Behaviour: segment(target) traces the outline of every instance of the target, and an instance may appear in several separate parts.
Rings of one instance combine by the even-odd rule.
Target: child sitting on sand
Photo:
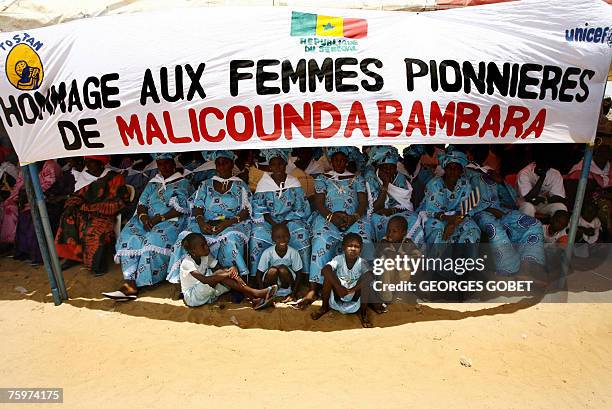
[[[421,254],[414,242],[407,237],[408,225],[407,219],[397,214],[389,220],[385,236],[381,241],[382,248],[381,249],[383,258],[394,259],[398,256],[403,257],[419,258]],[[389,271],[385,271],[380,279],[384,283],[397,283],[409,281],[416,272],[413,272],[411,268],[397,269]],[[398,291],[394,294],[398,301],[412,303],[416,303],[416,299],[413,294],[408,294],[402,291]],[[388,302],[392,301],[393,295],[388,291],[380,294],[383,301]]]
[[[350,314],[358,312],[361,323],[364,328],[371,328],[372,325],[367,316],[367,299],[371,282],[370,270],[366,260],[360,257],[363,243],[362,237],[354,233],[349,233],[344,236],[342,243],[343,254],[338,255],[323,267],[322,274],[324,278],[322,290],[322,306],[310,315],[313,320],[317,320],[332,308],[344,314]],[[363,302],[360,297],[364,297]]]
[[[568,240],[568,236],[567,227],[569,223],[570,217],[569,212],[565,210],[557,210],[553,215],[550,220],[550,224],[544,225],[543,224],[544,238],[545,243],[557,243],[562,245],[566,244]]]
[[[250,298],[254,309],[262,309],[270,304],[277,291],[277,286],[273,285],[265,289],[254,289],[246,285],[239,275],[235,267],[224,269],[220,268],[216,259],[211,256],[208,245],[204,236],[198,233],[190,233],[182,240],[182,245],[188,254],[180,264],[180,282],[185,304],[191,307],[195,307],[215,302],[219,296],[231,290],[237,291]]]
[[[284,302],[295,300],[303,270],[302,260],[297,250],[288,245],[290,238],[290,231],[285,223],[274,224],[271,233],[271,237],[275,245],[268,248],[262,253],[258,266],[257,273],[257,281],[260,288],[278,284],[277,296],[287,297]]]

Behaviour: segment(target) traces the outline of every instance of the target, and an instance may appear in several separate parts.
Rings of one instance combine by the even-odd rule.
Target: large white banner
[[[356,10],[315,10],[280,8],[202,8],[93,18],[22,32],[0,33],[0,118],[22,162],[88,154],[308,146],[419,143],[589,142],[593,140],[612,53],[612,10],[601,0],[525,0],[514,2],[427,13],[380,12]]]

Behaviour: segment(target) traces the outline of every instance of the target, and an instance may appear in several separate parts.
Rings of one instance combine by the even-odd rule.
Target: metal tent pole
[[[567,275],[570,269],[570,264],[572,258],[578,224],[580,217],[588,180],[588,176],[592,161],[594,146],[593,144],[587,144],[585,150],[582,167],[571,218],[570,220],[568,240],[563,259],[562,268],[562,273],[560,279],[559,286],[561,289],[565,288]]]
[[[51,293],[53,297],[55,305],[60,305],[62,302],[62,298],[59,290],[58,289],[56,279],[52,269],[52,264],[50,261],[49,254],[38,209],[35,198],[34,189],[28,168],[27,166],[22,166],[22,175],[30,207],[31,215],[37,239],[50,285],[51,289]]]
[[[67,300],[68,297],[59,260],[56,251],[54,238],[49,220],[43,192],[39,182],[37,165],[34,163],[27,166],[30,173],[30,177],[34,188],[35,199],[43,230],[44,236],[44,241],[46,241],[49,254],[49,260],[56,279],[59,292],[63,300]]]

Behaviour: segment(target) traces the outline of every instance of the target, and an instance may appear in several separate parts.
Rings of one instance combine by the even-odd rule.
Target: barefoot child
[[[275,295],[277,289],[276,285],[260,290],[254,289],[246,285],[239,275],[235,267],[224,269],[219,268],[217,260],[209,254],[209,248],[204,236],[198,233],[190,233],[183,239],[182,244],[188,254],[186,258],[180,264],[180,282],[185,304],[191,307],[195,307],[215,302],[219,296],[231,290],[237,291],[250,298],[254,309],[261,309],[269,305]]]
[[[366,302],[370,283],[369,276],[370,269],[365,260],[360,257],[363,243],[363,239],[357,233],[349,233],[344,236],[342,243],[343,253],[335,257],[322,268],[322,275],[324,276],[322,292],[322,306],[310,315],[313,320],[317,320],[332,308],[344,314],[350,314],[358,312],[361,323],[364,328],[371,328],[372,325],[367,316],[367,304],[361,302],[361,296]]]
[[[290,246],[289,247],[290,233],[286,223],[280,223],[272,226],[271,237],[275,245],[268,248],[262,253],[258,266],[257,273],[257,281],[260,288],[267,287],[278,284],[279,288],[276,294],[278,296],[287,297],[284,302],[295,300],[303,270],[302,260],[297,250]]]

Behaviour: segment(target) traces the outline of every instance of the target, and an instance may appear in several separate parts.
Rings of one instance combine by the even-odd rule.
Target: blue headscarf
[[[214,151],[202,151],[202,157],[207,161],[214,161],[218,158],[222,157],[227,158],[235,162],[236,156],[233,151],[225,150],[216,150]]]
[[[368,154],[369,158],[368,164],[374,164],[378,165],[383,164],[396,164],[399,160],[399,154],[397,148],[390,146],[375,146],[370,149]]]
[[[341,153],[345,155],[348,159],[350,157],[351,153],[351,147],[346,146],[342,146],[336,147],[337,146],[327,147],[327,154],[330,159],[337,153]]]
[[[469,163],[466,154],[460,151],[456,150],[452,150],[445,153],[439,153],[438,158],[439,163],[442,168],[446,167],[449,163],[457,163],[463,167],[465,167]]]
[[[271,159],[275,157],[279,157],[285,161],[287,164],[291,150],[283,148],[278,148],[280,149],[265,149],[261,151],[261,155],[265,158],[265,160],[269,163]]]
[[[176,154],[174,153],[153,153],[155,154],[151,154],[152,158],[157,161],[158,160],[172,160],[175,158]]]
[[[425,147],[422,145],[410,145],[410,146],[403,149],[403,157],[410,156],[417,158],[421,158],[426,152]]]

